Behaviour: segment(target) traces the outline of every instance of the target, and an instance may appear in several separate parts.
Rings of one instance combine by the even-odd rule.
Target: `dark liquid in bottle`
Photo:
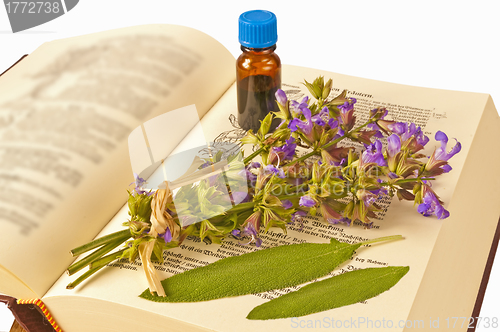
[[[269,76],[263,75],[247,76],[239,82],[237,87],[238,109],[238,121],[241,128],[245,130],[251,129],[256,133],[260,127],[261,122],[269,112],[275,112],[279,110],[276,101],[275,93],[280,87],[280,82],[276,82]],[[280,119],[276,118],[272,122],[270,131],[272,131],[280,124]]]

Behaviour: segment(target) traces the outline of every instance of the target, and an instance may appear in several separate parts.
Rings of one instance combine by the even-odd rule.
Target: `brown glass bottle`
[[[238,110],[238,121],[241,128],[247,130],[251,129],[256,133],[260,127],[260,123],[268,113],[278,111],[275,94],[277,90],[281,88],[281,60],[275,52],[277,39],[276,26],[276,18],[273,13],[265,11],[251,11],[240,15],[240,40],[242,53],[236,61],[236,71]],[[273,120],[270,131],[274,130],[280,122],[279,118]],[[255,33],[256,29],[260,32]]]

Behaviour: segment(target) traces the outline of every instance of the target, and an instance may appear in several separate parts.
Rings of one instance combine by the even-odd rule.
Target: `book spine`
[[[42,300],[38,299],[30,299],[26,300],[18,299],[16,304],[33,304],[39,307],[41,311],[47,320],[49,322],[56,332],[63,332],[61,328],[58,325],[53,317],[50,313],[48,309],[45,305]]]

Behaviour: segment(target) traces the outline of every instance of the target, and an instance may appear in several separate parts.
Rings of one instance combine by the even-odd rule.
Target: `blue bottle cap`
[[[275,14],[269,11],[261,10],[255,10],[251,11],[248,11],[240,15],[239,20],[239,41],[241,45],[250,48],[266,48],[274,45],[277,41],[277,20]]]

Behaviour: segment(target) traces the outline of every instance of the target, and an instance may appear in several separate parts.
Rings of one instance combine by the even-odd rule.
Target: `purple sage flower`
[[[389,172],[388,174],[389,178],[394,179],[398,178],[399,177],[396,173],[392,172]]]
[[[428,143],[430,139],[425,135],[424,135],[422,130],[419,126],[415,135],[417,143],[423,146],[424,146]]]
[[[279,160],[279,161],[292,160],[295,154],[295,150],[297,146],[295,142],[295,138],[294,137],[290,137],[289,139],[285,141],[285,144],[280,147],[272,147],[271,149],[270,158],[273,158],[273,160],[270,160],[270,163],[274,163],[274,159],[275,155]]]
[[[406,133],[407,125],[408,124],[401,122],[396,122],[396,123],[388,125],[389,130],[391,130],[394,134],[398,135],[402,135],[405,131]]]
[[[252,186],[256,186],[255,185],[257,179],[257,175],[254,174],[249,170],[259,168],[261,167],[261,164],[257,162],[252,162],[250,163],[244,168],[246,169],[241,170],[238,174],[243,177],[246,177]]]
[[[382,143],[378,140],[375,141],[375,142],[368,146],[366,150],[362,153],[362,159],[363,163],[374,163],[380,166],[387,166],[387,163],[384,158],[382,151]]]
[[[377,108],[370,110],[369,115],[370,119],[376,117],[377,120],[383,120],[388,114],[388,110],[385,108]]]
[[[338,121],[333,118],[331,118],[328,120],[328,124],[332,130],[333,129],[334,129],[338,127],[339,123]]]
[[[372,190],[369,191],[378,197],[377,198],[381,195],[388,195],[389,193],[386,187],[381,187],[380,188]]]
[[[262,165],[258,162],[251,162],[247,167],[248,169],[255,168],[260,168],[261,166]]]
[[[413,153],[419,150],[429,142],[429,138],[423,134],[421,127],[417,127],[413,122],[409,124],[401,122],[397,122],[388,125],[389,130],[391,130],[394,134],[398,135],[401,139],[402,144],[405,145],[404,143],[411,139],[410,138],[414,137],[416,142],[419,146],[413,146]]]
[[[294,101],[291,101],[291,105],[296,113],[302,113],[302,109],[307,108],[308,108],[308,103],[307,105],[308,98],[307,96],[303,98],[301,102]]]
[[[387,149],[389,157],[393,157],[398,153],[400,152],[401,148],[401,140],[399,136],[395,134],[391,134],[387,139],[388,145],[387,144]]]
[[[233,229],[232,234],[238,237],[242,237],[249,236],[253,238],[249,241],[250,242],[243,244],[245,245],[249,244],[251,241],[255,239],[255,237],[257,234],[258,233],[253,224],[249,223],[246,225],[245,225],[242,231],[238,230],[234,230]]]
[[[444,173],[447,173],[451,171],[452,169],[452,167],[448,164],[444,165],[440,168],[442,169]]]
[[[143,178],[139,177],[140,176],[136,173],[134,173],[134,175],[135,181],[129,184],[130,185],[135,184],[135,189],[134,187],[135,192],[139,195],[145,194],[145,193],[149,196],[153,195],[155,193],[151,191],[148,192],[142,189],[143,186],[145,186],[146,182]]]
[[[368,207],[374,203],[378,198],[378,196],[372,192],[364,189],[361,189],[357,191],[357,196],[359,200],[363,201],[366,207]]]
[[[327,106],[324,106],[320,112],[318,113],[322,118],[329,117],[329,110]]]
[[[305,117],[305,121],[298,119],[300,118],[295,118],[290,121],[288,128],[293,132],[297,131],[300,128],[303,133],[307,135],[309,135],[310,134],[312,130],[313,124],[311,117],[311,111],[307,108],[302,108],[302,113]]]
[[[341,223],[343,223],[349,226],[350,226],[352,220],[346,217],[340,217],[342,218],[334,219],[329,219],[328,222],[333,225]]]
[[[404,141],[408,140],[410,137],[417,133],[417,128],[415,124],[414,123],[410,123],[410,125],[405,124],[405,131],[401,136],[401,140]]]
[[[170,230],[167,226],[165,233],[160,235],[163,239],[164,239],[165,243],[170,243],[168,242],[172,241],[172,235]]]
[[[308,207],[308,208],[312,207],[316,205],[316,201],[309,196],[307,195],[305,195],[301,197],[299,201],[299,205],[303,207]]]
[[[286,177],[283,170],[281,168],[277,168],[277,167],[271,164],[268,165],[264,167],[264,171],[267,173],[271,173],[282,179]]]
[[[319,116],[321,115],[317,114],[315,115],[311,118],[312,122],[320,126],[323,126],[327,123]]]
[[[280,89],[278,89],[275,94],[276,99],[279,104],[283,106],[285,106],[287,102],[287,97],[284,91]]]
[[[436,150],[435,155],[436,160],[438,160],[447,161],[461,150],[461,145],[458,141],[448,154],[446,150],[447,146],[448,138],[446,134],[440,131],[438,131],[435,136],[436,140],[441,142],[441,147]]]
[[[330,118],[329,114],[329,110],[328,107],[325,106],[319,113],[315,115],[311,118],[313,122],[314,123],[320,126],[325,126],[325,124],[329,122]]]
[[[450,172],[452,168],[447,164],[448,160],[456,154],[461,151],[461,145],[458,141],[448,153],[446,149],[448,141],[448,137],[442,131],[438,131],[435,136],[436,140],[441,141],[441,146],[437,149],[434,152],[431,156],[426,165],[426,171],[431,175],[433,175]]]
[[[283,200],[282,203],[283,208],[288,209],[292,208],[293,207],[293,203],[289,200]]]
[[[241,177],[242,176],[246,177],[249,182],[253,185],[254,185],[257,179],[257,175],[254,174],[247,169],[243,169],[238,173]]]
[[[233,191],[231,195],[234,203],[237,204],[245,202],[248,202],[250,197],[248,193],[248,192],[237,191]]]
[[[346,158],[342,158],[339,162],[333,162],[333,165],[338,166],[343,166],[346,162],[347,161]]]
[[[260,247],[262,243],[262,239],[258,238],[259,228],[260,230],[261,212],[257,211],[251,215],[247,218],[243,225],[243,230],[239,230],[235,229],[231,231],[232,235],[238,238],[247,237],[247,236],[252,238],[246,243],[240,243],[243,245],[247,245],[254,241],[257,247]]]
[[[423,215],[427,217],[433,215],[434,215],[439,219],[443,219],[447,218],[450,214],[441,204],[439,200],[431,189],[426,186],[427,190],[424,189],[423,202],[418,206],[417,211]]]
[[[385,136],[382,133],[381,129],[378,125],[377,123],[370,123],[367,127],[368,129],[376,131],[376,133],[372,136],[379,139],[381,139]]]
[[[346,101],[343,105],[337,106],[341,111],[342,113],[346,113],[353,109],[354,108],[354,104],[358,101],[354,98],[350,98],[350,101]]]

